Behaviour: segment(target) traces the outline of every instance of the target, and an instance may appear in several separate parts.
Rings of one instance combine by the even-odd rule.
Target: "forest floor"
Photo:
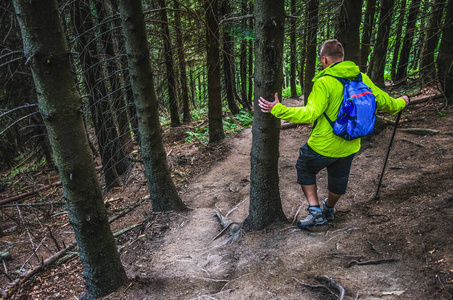
[[[215,145],[198,147],[184,142],[187,129],[169,129],[164,132],[169,160],[181,197],[191,210],[181,213],[154,214],[146,197],[146,182],[141,168],[137,164],[123,186],[107,193],[105,197],[109,213],[113,215],[137,204],[141,204],[123,217],[111,223],[113,233],[128,228],[116,240],[129,280],[128,284],[104,299],[339,299],[337,290],[322,279],[327,277],[345,289],[345,299],[452,299],[453,285],[453,108],[447,106],[441,118],[438,111],[444,104],[436,100],[410,106],[404,111],[388,161],[379,200],[374,197],[393,129],[391,124],[374,137],[354,159],[347,194],[339,201],[334,223],[313,229],[300,231],[294,224],[306,215],[306,203],[296,179],[295,165],[299,149],[308,139],[311,126],[303,125],[281,131],[279,169],[281,200],[288,222],[275,224],[261,231],[242,233],[238,239],[230,244],[229,232],[217,237],[222,230],[216,212],[239,224],[247,217],[250,186],[250,153],[252,136],[250,127]],[[0,250],[9,250],[13,259],[0,265],[3,273],[7,270],[11,279],[57,251],[56,244],[69,244],[73,237],[61,199],[61,189],[56,187],[19,203],[32,204],[37,198],[44,199],[42,206],[22,205],[3,206],[0,211],[1,225]],[[79,260],[67,256],[19,287],[12,299],[75,299],[85,290]],[[29,185],[39,186],[59,180],[55,171],[38,170],[34,173],[16,177],[15,189]],[[321,172],[318,177],[318,187],[321,200],[326,197],[326,172]],[[412,128],[428,128],[436,131],[430,135],[403,131]],[[8,282],[7,276],[0,273],[0,287],[5,288]],[[13,192],[10,184],[0,196],[4,199]],[[297,100],[285,100],[287,105],[301,105]],[[323,285],[327,288],[310,287],[305,284]]]

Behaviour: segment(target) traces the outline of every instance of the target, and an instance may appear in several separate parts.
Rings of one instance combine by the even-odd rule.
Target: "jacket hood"
[[[342,78],[349,79],[355,78],[360,72],[359,68],[354,62],[350,61],[343,61],[338,63],[332,64],[320,72],[313,78],[313,82],[314,82],[321,77],[327,75],[329,75]]]

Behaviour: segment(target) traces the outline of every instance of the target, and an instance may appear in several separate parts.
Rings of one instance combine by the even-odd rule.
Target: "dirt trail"
[[[248,213],[250,164],[251,130],[247,129],[227,142],[231,149],[229,155],[213,167],[209,172],[194,179],[181,196],[192,210],[187,213],[162,216],[167,219],[168,228],[160,240],[140,241],[133,250],[123,254],[122,259],[133,282],[127,289],[109,296],[110,299],[338,299],[326,290],[313,290],[299,284],[296,280],[318,285],[317,276],[326,275],[346,289],[346,299],[450,299],[453,292],[453,232],[451,224],[453,219],[453,168],[452,132],[453,110],[449,110],[444,118],[436,117],[432,107],[421,105],[405,113],[405,119],[410,119],[400,128],[428,127],[439,131],[438,135],[428,136],[414,135],[398,131],[390,157],[380,201],[372,199],[392,131],[391,126],[374,138],[369,148],[357,155],[354,161],[348,191],[337,207],[338,211],[334,224],[303,232],[290,224],[300,207],[299,219],[305,216],[306,204],[295,178],[294,166],[300,146],[306,142],[310,130],[307,126],[281,131],[279,168],[281,197],[285,214],[290,222],[274,225],[264,231],[244,233],[238,242],[231,244],[227,243],[228,233],[213,241],[221,229],[214,212],[220,212],[236,222],[242,222]],[[352,260],[364,261],[393,258],[397,261],[373,265],[348,265]],[[326,173],[321,173],[318,178],[320,199],[326,196]]]

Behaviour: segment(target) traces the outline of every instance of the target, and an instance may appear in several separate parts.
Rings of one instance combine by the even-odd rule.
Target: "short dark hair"
[[[342,45],[338,40],[334,39],[330,39],[326,41],[325,41],[322,46],[320,52],[320,57],[325,56],[335,60],[342,60],[344,57],[344,49]]]

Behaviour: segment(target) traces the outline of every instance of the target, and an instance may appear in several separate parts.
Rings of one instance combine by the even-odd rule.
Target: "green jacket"
[[[316,75],[313,80],[314,83],[312,91],[308,98],[308,105],[301,107],[287,107],[279,103],[272,108],[271,114],[278,118],[294,123],[313,123],[317,120],[317,124],[312,131],[308,141],[308,145],[319,154],[330,157],[345,157],[357,152],[360,150],[361,141],[360,138],[350,141],[344,139],[335,135],[330,124],[323,114],[325,112],[332,121],[336,120],[339,107],[343,99],[343,94],[344,88],[342,83],[335,78],[330,76],[323,76],[327,74],[341,78],[352,79],[356,77],[360,73],[359,68],[354,62],[348,61],[344,61],[339,63],[331,65]],[[394,114],[403,109],[406,105],[404,99],[400,98],[395,99],[374,85],[368,76],[362,73],[363,82],[371,88],[376,98],[377,108],[383,111]]]

